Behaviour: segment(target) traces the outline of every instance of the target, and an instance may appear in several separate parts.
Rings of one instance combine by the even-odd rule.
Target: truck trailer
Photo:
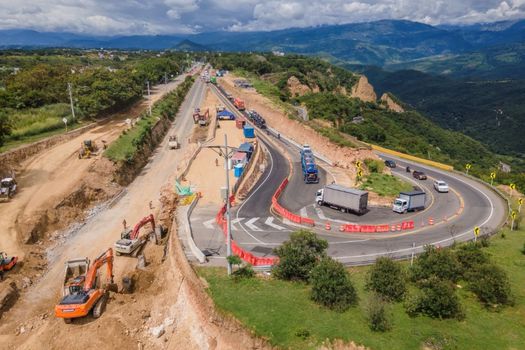
[[[238,98],[235,98],[233,102],[234,106],[240,111],[244,111],[245,109],[245,104],[243,100]]]
[[[325,205],[339,210],[342,212],[353,212],[360,215],[365,213],[367,210],[368,196],[368,192],[356,189],[349,188],[336,184],[330,184],[318,190],[316,194],[316,203],[321,206]]]
[[[413,211],[422,210],[425,208],[426,198],[426,193],[422,191],[414,191],[410,192],[401,192],[394,202],[393,207],[393,211],[399,213],[405,213],[409,211]]]
[[[316,164],[314,155],[309,145],[304,145],[300,152],[301,158],[301,163],[303,175],[303,179],[305,183],[319,183],[319,178],[318,169]]]

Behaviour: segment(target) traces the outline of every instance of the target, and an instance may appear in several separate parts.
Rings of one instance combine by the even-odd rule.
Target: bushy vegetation
[[[100,117],[129,105],[144,94],[146,81],[150,81],[152,85],[162,81],[164,77],[179,74],[188,64],[188,58],[181,54],[167,54],[161,57],[146,53],[138,54],[119,52],[112,54],[105,53],[104,58],[100,58],[96,52],[87,52],[72,50],[38,50],[36,51],[5,51],[0,54],[0,63],[2,67],[2,73],[0,77],[0,108],[5,110],[12,125],[12,133],[6,141],[16,141],[63,128],[62,117],[68,117],[68,125],[72,125],[78,121],[72,119],[69,107],[68,83],[71,83],[77,120]]]
[[[401,301],[404,297],[407,291],[407,286],[406,275],[400,263],[396,262],[389,258],[385,257],[379,257],[369,271],[367,277],[366,288],[376,293],[386,300],[393,301]]]
[[[425,251],[416,258],[414,265],[410,268],[411,278],[414,282],[424,281],[434,277],[456,283],[461,278],[462,274],[461,266],[456,256],[452,250],[448,249],[439,249],[432,246],[426,246]]]
[[[366,309],[366,314],[370,330],[377,332],[386,332],[392,328],[392,316],[389,310],[388,304],[380,296],[373,294],[370,298],[367,304]]]
[[[352,305],[356,304],[357,300],[357,295],[354,287],[347,270],[341,263],[329,257],[325,257],[313,268],[310,274],[311,294],[312,300],[328,308],[341,312],[346,310]]]
[[[507,305],[513,305],[513,299],[509,279],[504,270],[497,266],[491,263],[486,263],[484,264],[478,265],[468,273],[469,288],[485,306],[495,308]]]
[[[274,251],[279,258],[279,262],[275,267],[273,272],[276,277],[285,280],[296,280],[307,281],[310,277],[310,273],[320,260],[326,257],[326,251],[328,244],[326,240],[318,238],[316,234],[307,230],[300,230],[293,233],[288,241],[286,241]]]
[[[0,110],[0,146],[2,146],[6,137],[10,135],[12,131],[12,127],[11,122],[8,117],[4,110]]]
[[[420,282],[420,291],[409,299],[406,306],[408,314],[413,317],[422,314],[430,317],[443,319],[452,318],[463,319],[465,315],[458,297],[455,291],[455,287],[449,280],[445,280],[433,276]]]
[[[142,148],[156,121],[161,118],[170,119],[174,118],[188,91],[191,87],[193,83],[193,78],[187,77],[185,81],[178,86],[176,90],[171,92],[153,106],[151,116],[146,113],[141,114],[138,122],[129,130],[120,135],[118,139],[113,142],[104,153],[104,155],[115,162],[122,161],[132,161],[137,151]]]

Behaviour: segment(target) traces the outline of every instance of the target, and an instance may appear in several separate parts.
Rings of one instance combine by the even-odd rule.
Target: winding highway
[[[397,214],[389,208],[372,207],[365,215],[344,214],[326,207],[318,207],[314,202],[315,191],[332,179],[323,168],[323,162],[318,160],[321,170],[319,184],[305,184],[302,179],[298,147],[272,132],[258,131],[257,137],[265,150],[268,166],[247,198],[232,210],[232,237],[240,246],[258,256],[271,256],[273,249],[289,238],[290,233],[302,227],[276,216],[271,210],[271,198],[283,180],[291,173],[288,185],[279,200],[280,204],[291,212],[314,219],[317,224],[311,229],[329,242],[328,254],[348,265],[369,264],[381,255],[396,258],[405,258],[423,251],[426,245],[445,247],[457,242],[474,239],[473,227],[480,227],[481,235],[495,232],[505,220],[507,213],[507,204],[502,198],[486,185],[458,173],[445,171],[428,166],[378,153],[381,158],[394,160],[399,165],[391,173],[427,192],[426,209],[415,213]],[[196,242],[201,250],[215,252],[210,258],[225,256],[224,240],[219,229],[211,222],[218,209],[199,214],[198,218],[191,220]],[[415,221],[415,229],[406,231],[378,233],[349,233],[339,232],[338,227],[343,223],[372,224],[394,224],[409,220]],[[406,166],[425,172],[429,178],[425,181],[416,180],[404,170]],[[450,193],[439,193],[433,189],[433,179],[443,180],[449,184]],[[218,89],[212,89],[228,108],[236,114],[240,114]],[[331,223],[331,230],[325,230],[325,222]]]

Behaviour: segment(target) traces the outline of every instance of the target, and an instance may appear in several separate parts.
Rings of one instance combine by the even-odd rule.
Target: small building
[[[504,172],[505,173],[510,173],[511,171],[511,166],[508,164],[501,162],[499,164],[500,171]]]
[[[250,125],[245,125],[243,129],[245,139],[246,138],[255,138],[254,129],[254,127]]]
[[[363,122],[364,121],[364,117],[360,116],[355,116],[357,117],[352,118],[352,123],[357,124],[359,124]]]
[[[240,117],[236,119],[236,127],[239,129],[243,129],[246,123],[246,119],[244,117]]]
[[[238,152],[241,152],[246,153],[248,160],[250,159],[252,154],[253,154],[254,148],[252,144],[248,142],[245,142],[240,145],[238,149]]]

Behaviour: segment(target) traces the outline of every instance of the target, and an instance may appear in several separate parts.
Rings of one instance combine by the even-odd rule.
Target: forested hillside
[[[295,56],[276,57],[272,55],[224,54],[210,56],[211,63],[218,68],[233,69],[237,67],[256,75],[256,78],[278,87],[273,93],[279,95],[282,101],[293,104],[302,104],[307,107],[309,116],[330,121],[336,130],[355,136],[361,140],[374,143],[415,155],[452,164],[461,169],[465,163],[474,163],[474,173],[482,174],[497,167],[496,157],[480,143],[460,133],[443,129],[416,111],[397,113],[386,109],[381,102],[365,102],[350,96],[349,92],[357,80],[357,76],[350,72],[331,65],[318,59]],[[293,96],[287,83],[288,78],[297,74],[298,81],[308,86],[309,92],[299,96]],[[364,116],[364,122],[356,124],[352,119],[357,116]],[[265,93],[271,93],[272,89],[266,89]]]
[[[494,152],[521,157],[525,156],[525,138],[521,135],[525,127],[525,87],[524,80],[456,80],[440,76],[434,76],[411,70],[392,72],[386,72],[378,68],[370,68],[362,70],[379,92],[390,91],[414,108],[422,112],[442,127],[459,131],[472,137],[489,146]]]
[[[74,126],[79,120],[99,117],[127,106],[145,94],[147,80],[153,85],[168,77],[179,74],[189,65],[189,58],[184,54],[145,54],[118,52],[112,53],[106,52],[63,50],[41,50],[37,51],[0,51],[0,107],[11,133],[7,139],[17,140],[57,129],[63,127],[62,118],[67,117],[69,126]],[[68,83],[71,84],[71,92],[75,102],[76,121],[72,119],[69,104]]]

